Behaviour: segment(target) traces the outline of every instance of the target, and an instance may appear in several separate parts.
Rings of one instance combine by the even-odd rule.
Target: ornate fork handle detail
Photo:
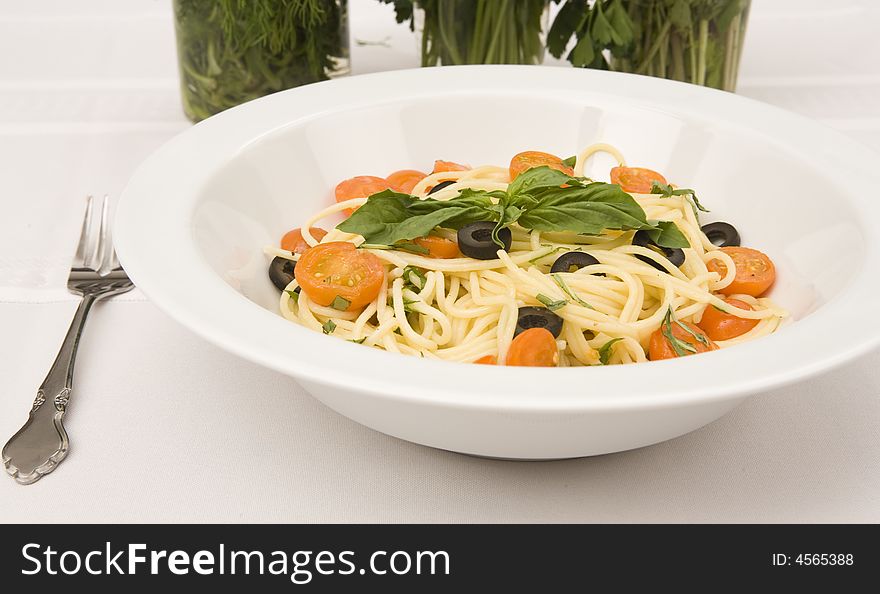
[[[7,442],[2,451],[2,459],[8,473],[20,484],[31,484],[53,470],[68,453],[69,443],[63,420],[72,389],[75,357],[86,318],[93,304],[100,299],[128,290],[132,283],[126,281],[83,283],[81,288],[83,295],[55,361],[38,391],[27,421],[17,433]]]

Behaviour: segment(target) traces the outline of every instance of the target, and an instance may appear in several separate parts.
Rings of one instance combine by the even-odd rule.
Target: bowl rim
[[[115,247],[126,270],[145,295],[167,314],[203,338],[243,358],[307,382],[373,396],[434,405],[539,412],[573,412],[671,407],[740,397],[797,382],[844,363],[876,347],[880,341],[880,316],[863,316],[880,286],[880,247],[869,224],[869,199],[857,190],[867,187],[880,161],[879,156],[850,138],[804,117],[741,96],[663,79],[590,70],[528,66],[462,66],[392,71],[332,80],[287,90],[243,104],[201,122],[170,140],[139,166],[122,193],[115,217]],[[689,118],[711,119],[764,138],[813,165],[839,172],[840,194],[856,212],[867,240],[863,264],[845,288],[817,311],[780,332],[753,342],[692,358],[652,362],[646,365],[546,369],[479,366],[401,356],[327,337],[291,323],[257,305],[230,287],[208,265],[195,242],[192,223],[202,190],[218,169],[251,144],[278,130],[317,118],[383,103],[436,97],[440,87],[456,94],[507,94],[535,98],[558,94],[634,104]],[[739,378],[723,371],[746,369],[750,372]],[[389,356],[402,363],[388,374]],[[452,371],[458,380],[453,387],[446,380]],[[290,343],[301,347],[291,356]],[[724,383],[711,383],[716,377],[725,377]],[[163,241],[154,241],[160,227]],[[816,338],[834,336],[831,342]]]

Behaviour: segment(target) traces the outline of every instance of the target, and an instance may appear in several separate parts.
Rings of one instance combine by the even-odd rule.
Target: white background
[[[821,521],[880,522],[880,353],[805,384],[759,396],[703,430],[650,448],[596,458],[542,463],[489,461],[425,448],[375,433],[333,413],[309,397],[293,380],[234,358],[180,328],[135,291],[93,310],[79,355],[75,388],[66,420],[73,450],[57,471],[28,488],[0,475],[0,522],[301,521],[346,522],[666,521],[670,522]],[[76,303],[63,287],[87,193],[118,195],[137,163],[188,124],[180,111],[170,2],[166,0],[0,0],[0,442],[22,425],[36,389],[54,357]],[[740,93],[817,118],[880,151],[880,64],[876,32],[880,27],[880,3],[870,0],[754,0],[740,83]],[[415,43],[406,27],[394,25],[391,9],[372,0],[350,0],[354,73],[418,66]],[[816,336],[817,350],[834,337]],[[385,41],[385,45],[360,45],[354,41]]]

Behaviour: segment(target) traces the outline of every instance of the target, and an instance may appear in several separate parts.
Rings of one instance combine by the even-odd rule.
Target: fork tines
[[[87,200],[86,210],[79,242],[72,266],[72,272],[86,270],[94,272],[104,276],[119,266],[112,243],[109,218],[109,197],[105,194],[100,200],[90,195]]]

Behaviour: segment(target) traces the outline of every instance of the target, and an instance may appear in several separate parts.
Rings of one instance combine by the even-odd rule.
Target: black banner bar
[[[238,587],[257,586],[263,591],[347,592],[356,588],[381,588],[383,592],[448,592],[451,587],[475,590],[478,583],[517,592],[532,589],[553,591],[562,587],[625,590],[653,582],[657,588],[709,591],[736,585],[760,589],[770,584],[842,587],[880,576],[880,549],[877,526],[835,525],[227,525],[7,525],[0,540],[0,569],[4,583],[41,588],[60,585],[85,586],[94,591],[123,587],[230,585]]]

